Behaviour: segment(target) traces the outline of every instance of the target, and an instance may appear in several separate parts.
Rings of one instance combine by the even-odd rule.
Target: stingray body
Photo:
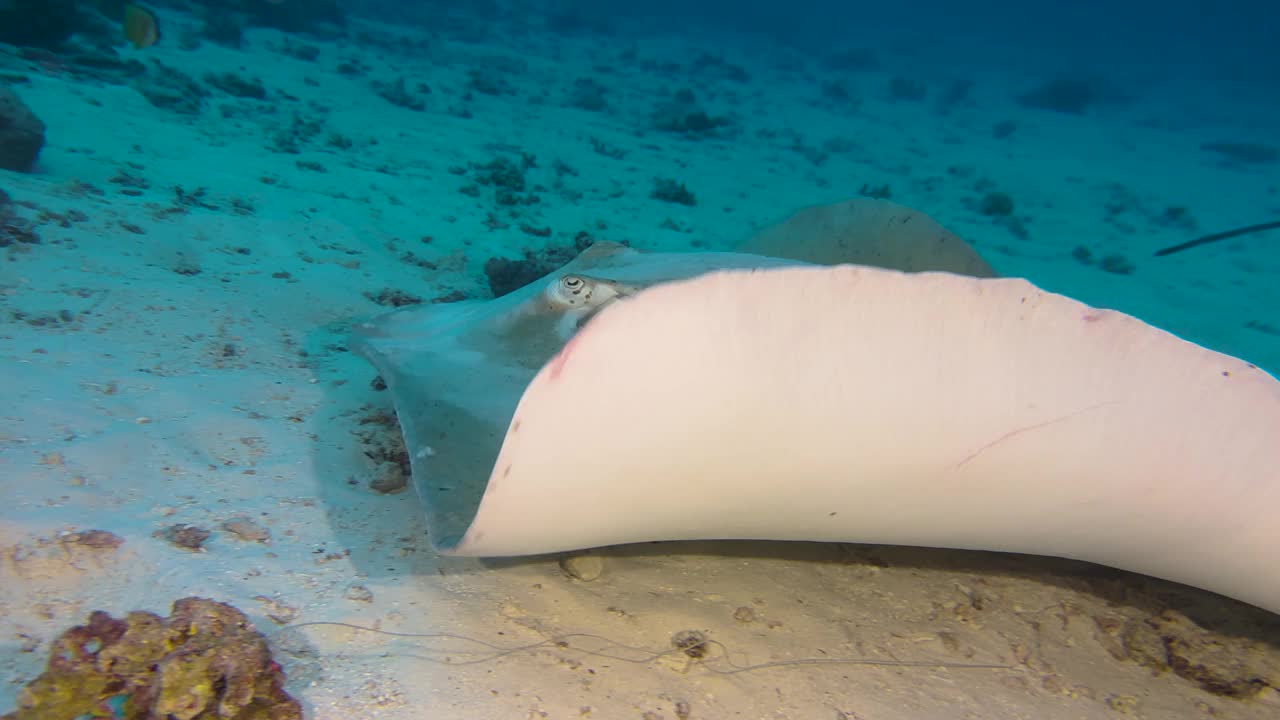
[[[737,253],[646,254],[616,247],[595,247],[549,277],[502,298],[396,311],[358,327],[352,347],[379,368],[392,392],[434,546],[442,552],[465,555],[525,555],[641,541],[722,538],[866,542],[1008,551],[1082,559],[1195,585],[1280,612],[1280,382],[1247,362],[1202,348],[1120,313],[1098,310],[1019,280],[969,277],[941,272],[911,273],[852,265],[830,267]]]
[[[489,301],[468,301],[396,310],[356,327],[351,348],[374,364],[390,387],[412,468],[412,484],[423,502],[434,547],[444,551],[463,552],[457,545],[472,522],[520,397],[535,377],[565,346],[583,324],[607,304],[652,285],[689,278],[725,268],[758,269],[796,265],[794,261],[731,253],[645,254],[612,243],[597,243],[559,270],[519,290]],[[524,555],[551,549],[530,548]]]

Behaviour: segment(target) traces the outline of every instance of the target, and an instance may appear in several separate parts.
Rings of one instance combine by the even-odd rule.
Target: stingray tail
[[[1173,246],[1164,248],[1155,252],[1154,256],[1164,256],[1202,245],[1208,244],[1235,237],[1280,228],[1280,220],[1247,226],[1209,235],[1195,239]]]

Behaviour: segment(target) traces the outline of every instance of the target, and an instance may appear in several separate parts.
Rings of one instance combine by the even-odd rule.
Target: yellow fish
[[[150,11],[137,4],[131,2],[125,4],[122,28],[126,39],[137,49],[142,49],[153,45],[160,40],[160,33],[158,21],[154,14]]]

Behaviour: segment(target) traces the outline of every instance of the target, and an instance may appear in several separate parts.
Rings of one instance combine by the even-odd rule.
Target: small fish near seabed
[[[125,38],[132,44],[135,49],[144,49],[157,43],[161,37],[158,20],[153,12],[135,3],[130,2],[125,4],[122,28]]]

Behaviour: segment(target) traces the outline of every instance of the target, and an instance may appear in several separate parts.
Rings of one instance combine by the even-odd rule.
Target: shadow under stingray
[[[1264,642],[1280,650],[1280,615],[1206,590],[1088,562],[1054,557],[1002,552],[874,544],[739,540],[655,541],[595,550],[613,558],[656,558],[668,556],[714,556],[744,560],[774,560],[821,565],[860,565],[945,571],[1025,580],[1096,597],[1110,605],[1132,607],[1154,616],[1166,610],[1178,610],[1203,628],[1225,635]],[[496,569],[543,562],[556,555],[482,559],[486,567]]]
[[[590,552],[617,559],[658,559],[666,557],[714,557],[744,561],[763,560],[815,565],[856,565],[959,573],[985,577],[1015,579],[1094,597],[1110,608],[1131,610],[1120,614],[1131,618],[1118,633],[1117,650],[1109,650],[1117,659],[1136,662],[1158,672],[1170,671],[1211,694],[1245,701],[1268,688],[1280,688],[1280,675],[1268,670],[1280,665],[1280,616],[1240,601],[1194,587],[1082,561],[1054,557],[984,551],[866,544],[772,541],[706,540],[652,542],[598,549]],[[494,571],[547,561],[550,556],[482,559],[482,565]],[[1269,659],[1253,662],[1244,647],[1261,646]]]

